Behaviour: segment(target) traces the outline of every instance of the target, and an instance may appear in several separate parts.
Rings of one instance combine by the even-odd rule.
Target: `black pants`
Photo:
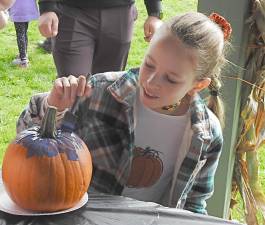
[[[28,22],[14,22],[16,33],[17,39],[17,43],[19,52],[19,56],[21,60],[26,60],[27,58],[27,54],[28,38],[27,34],[28,26]]]
[[[121,7],[116,7],[104,9],[84,8],[77,8],[60,4],[62,5],[58,5],[59,24],[58,35],[52,39],[53,49],[53,55],[57,71],[59,77],[66,76],[71,74],[76,76],[109,71],[119,71],[124,69],[126,64],[132,36],[134,22],[137,16],[137,12],[135,6],[133,5]]]

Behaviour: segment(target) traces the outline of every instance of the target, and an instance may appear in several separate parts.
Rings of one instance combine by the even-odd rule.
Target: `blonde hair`
[[[211,21],[208,17],[201,13],[195,12],[190,12],[174,17],[168,24],[170,28],[171,33],[179,38],[183,43],[183,44],[189,48],[195,49],[197,56],[197,65],[195,71],[197,75],[197,79],[211,78],[211,82],[208,88],[209,88],[211,94],[208,100],[208,106],[218,118],[220,122],[222,127],[224,127],[224,110],[223,103],[218,93],[221,86],[220,75],[222,66],[226,63],[225,56],[226,48],[227,44],[224,40],[224,35],[221,29],[215,22]]]

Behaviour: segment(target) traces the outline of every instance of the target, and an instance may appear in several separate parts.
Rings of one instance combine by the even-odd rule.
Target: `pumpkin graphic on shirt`
[[[133,157],[131,169],[127,184],[128,187],[140,188],[144,188],[149,187],[153,185],[158,181],[162,174],[163,170],[163,163],[159,156],[160,152],[149,147],[147,147],[144,149],[140,147],[135,147],[133,150],[134,157]]]

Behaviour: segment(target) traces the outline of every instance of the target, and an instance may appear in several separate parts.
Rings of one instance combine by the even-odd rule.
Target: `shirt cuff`
[[[69,109],[67,107],[65,110],[61,111],[57,111],[56,114],[56,121],[57,121],[61,120],[64,116],[65,112]],[[47,108],[50,106],[47,101],[47,97],[48,98],[47,96],[44,101],[44,110],[46,113]]]
[[[144,0],[146,7],[148,15],[155,13],[159,13],[160,12],[162,7],[161,2],[161,0]]]
[[[44,1],[40,1],[39,4],[39,8],[40,14],[42,14],[46,12],[56,12],[57,10],[57,3],[54,1],[48,1],[48,2],[46,1],[42,2]]]

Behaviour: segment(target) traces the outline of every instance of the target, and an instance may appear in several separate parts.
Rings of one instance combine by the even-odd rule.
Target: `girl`
[[[28,38],[27,33],[29,21],[38,19],[39,15],[38,8],[35,0],[16,0],[16,1],[13,5],[9,10],[10,17],[11,19],[14,23],[15,28],[17,37],[17,42],[19,53],[19,55],[11,62],[15,65],[17,65],[24,68],[28,67],[29,61],[27,56]]]
[[[220,83],[219,79],[220,67],[224,62],[225,39],[230,35],[231,31],[229,24],[221,17],[215,14],[211,19],[202,14],[193,12],[178,16],[163,25],[154,35],[139,70],[133,69],[126,72],[110,72],[93,75],[87,83],[84,76],[77,78],[71,76],[57,79],[50,93],[42,94],[32,97],[29,107],[21,115],[18,122],[18,132],[40,122],[49,104],[58,108],[58,127],[65,111],[72,106],[76,96],[82,96],[75,113],[78,119],[75,131],[86,143],[91,152],[93,160],[93,175],[90,190],[124,195],[147,201],[153,201],[166,206],[182,208],[199,213],[206,213],[206,200],[212,195],[214,186],[214,176],[218,163],[223,142],[221,125],[223,121],[223,114],[219,95]],[[208,87],[210,91],[210,96],[208,108],[197,93]],[[148,161],[156,161],[155,165],[148,165]],[[146,156],[153,157],[154,160],[145,160]],[[155,170],[155,176],[149,177]],[[137,161],[137,156],[143,159]],[[133,151],[136,156],[133,160]],[[220,26],[213,21],[219,22]]]

